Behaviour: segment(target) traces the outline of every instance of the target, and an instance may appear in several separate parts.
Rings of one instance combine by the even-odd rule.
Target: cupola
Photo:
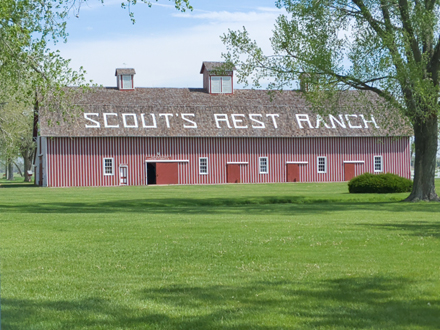
[[[203,62],[200,73],[203,74],[203,88],[210,94],[233,94],[233,70],[235,70],[235,67],[225,69],[225,62]]]
[[[115,75],[117,79],[117,86],[118,90],[134,90],[134,76],[136,72],[133,68],[117,68],[115,74]]]

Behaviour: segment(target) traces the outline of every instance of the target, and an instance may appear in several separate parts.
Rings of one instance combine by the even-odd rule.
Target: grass
[[[2,329],[232,329],[437,329],[440,322],[440,208],[438,203],[400,203],[407,194],[348,195],[346,183],[135,187],[48,189],[0,181],[0,233]]]

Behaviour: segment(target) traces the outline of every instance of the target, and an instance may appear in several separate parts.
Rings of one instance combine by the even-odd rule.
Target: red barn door
[[[346,181],[350,181],[355,175],[355,164],[353,163],[344,163],[344,180]]]
[[[287,168],[287,177],[286,181],[289,182],[298,182],[300,181],[299,176],[299,164],[286,164]]]
[[[178,163],[158,162],[156,164],[156,184],[178,184]]]
[[[240,169],[239,164],[227,164],[227,168],[226,166],[227,172],[227,183],[240,183]]]

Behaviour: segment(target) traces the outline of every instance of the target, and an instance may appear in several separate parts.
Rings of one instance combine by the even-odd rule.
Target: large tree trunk
[[[13,162],[10,160],[8,160],[8,167],[7,180],[13,181],[14,179],[13,166]]]
[[[22,154],[24,162],[24,173],[25,177],[24,182],[31,182],[32,174],[30,175],[28,174],[32,172],[32,155],[31,157],[32,152],[28,149],[30,148],[26,148],[24,149]]]
[[[436,117],[432,118],[429,118],[414,125],[415,145],[414,181],[412,191],[409,197],[405,201],[415,202],[418,201],[440,201],[440,200],[435,191],[435,177],[438,129],[438,122]]]

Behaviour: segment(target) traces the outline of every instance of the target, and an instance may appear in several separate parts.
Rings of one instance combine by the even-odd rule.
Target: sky
[[[82,66],[87,72],[86,78],[99,85],[108,86],[116,86],[115,68],[132,68],[136,70],[135,87],[202,87],[202,77],[200,70],[203,61],[222,61],[221,53],[226,51],[226,46],[220,41],[220,36],[228,32],[228,29],[236,30],[245,27],[264,50],[270,53],[270,39],[276,18],[283,12],[275,7],[275,0],[220,0],[191,0],[194,10],[182,13],[175,9],[173,1],[161,0],[154,2],[151,8],[141,2],[131,7],[137,23],[132,24],[127,11],[121,8],[121,0],[104,0],[104,5],[98,0],[89,0],[87,4],[82,4],[79,10],[73,10],[67,22],[67,28],[69,35],[67,43],[59,43],[52,47],[60,50],[62,56],[71,60],[71,68],[76,69]]]

